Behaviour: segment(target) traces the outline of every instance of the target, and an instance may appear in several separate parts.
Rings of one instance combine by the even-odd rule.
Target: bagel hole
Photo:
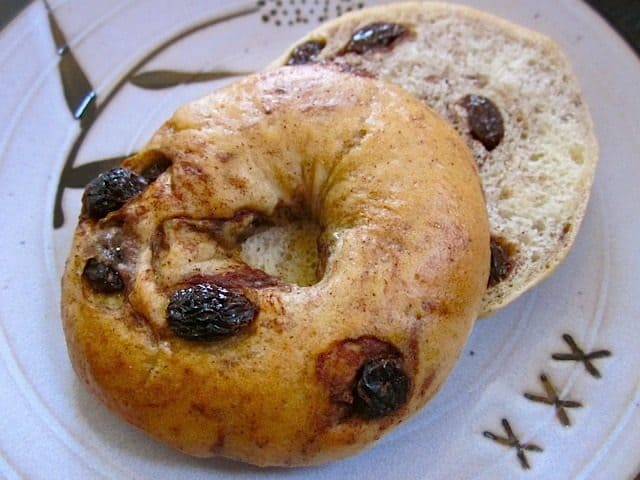
[[[321,277],[320,258],[318,246],[318,240],[322,232],[321,227],[316,223],[308,219],[290,221],[283,225],[271,226],[260,230],[243,241],[240,254],[242,261],[250,266],[280,279],[284,282],[301,286],[310,286],[318,282]]]
[[[151,149],[134,154],[123,162],[123,166],[136,172],[144,178],[150,183],[154,182],[161,174],[171,167],[172,161],[166,154],[159,150]]]

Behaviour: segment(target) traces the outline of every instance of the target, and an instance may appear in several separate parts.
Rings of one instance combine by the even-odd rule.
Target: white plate
[[[562,479],[632,479],[640,470],[640,350],[637,343],[640,318],[640,215],[638,190],[640,139],[640,62],[617,35],[595,14],[577,0],[539,1],[476,0],[473,5],[550,34],[564,47],[576,70],[593,113],[602,154],[591,202],[574,250],[553,277],[490,320],[479,322],[453,375],[438,396],[427,408],[362,455],[316,469],[262,470],[223,460],[196,460],[174,452],[117,419],[89,396],[74,376],[67,358],[59,316],[59,281],[80,199],[80,189],[59,189],[61,175],[66,186],[89,180],[95,162],[132,153],[179,104],[208,92],[233,76],[151,90],[142,71],[243,72],[259,70],[324,15],[335,16],[338,8],[358,7],[355,0],[276,0],[265,3],[204,0],[51,1],[51,16],[42,2],[34,2],[0,34],[0,199],[2,233],[0,237],[0,451],[0,473],[7,478],[276,478],[372,478],[471,479],[519,478]],[[582,408],[566,408],[572,426],[562,426],[552,406],[526,399],[524,393],[546,395],[539,376],[544,372],[562,399],[581,402]],[[571,351],[562,334],[569,334],[585,352],[607,349],[612,355],[592,360],[602,377],[596,378],[579,362],[553,360],[552,354]],[[530,470],[524,470],[515,450],[490,439],[491,435],[506,436],[502,419],[506,419],[521,443],[538,445],[543,451],[525,451]],[[78,94],[65,97],[60,68],[74,72]],[[71,114],[92,87],[97,97],[78,122]],[[67,219],[62,228],[53,229],[62,211]]]

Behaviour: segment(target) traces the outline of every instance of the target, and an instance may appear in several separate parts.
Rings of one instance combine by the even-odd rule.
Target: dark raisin
[[[409,389],[409,380],[401,366],[399,360],[392,358],[379,358],[367,362],[360,371],[354,394],[354,410],[360,415],[366,418],[377,418],[389,415],[406,402]]]
[[[322,39],[320,40],[311,40],[303,43],[295,47],[291,53],[285,65],[299,65],[309,63],[315,60],[327,43]]]
[[[176,291],[171,297],[167,310],[167,318],[169,326],[176,335],[185,339],[207,341],[223,338],[234,334],[249,324],[257,314],[257,307],[242,294],[208,283],[203,283]]]
[[[505,279],[510,274],[514,267],[514,263],[511,257],[515,252],[515,247],[501,237],[495,236],[491,236],[490,245],[491,257],[490,274],[487,286],[492,287]]]
[[[154,158],[152,162],[141,172],[142,177],[149,183],[151,183],[157,179],[161,174],[169,168],[172,164],[171,160],[162,154],[157,154]]]
[[[120,275],[117,270],[107,264],[100,262],[95,258],[90,258],[86,263],[82,273],[82,276],[93,290],[100,293],[116,293],[122,291],[124,288],[124,284]]]
[[[462,106],[467,110],[468,118],[468,124],[472,137],[481,142],[486,149],[490,151],[497,147],[503,138],[504,134],[504,128],[503,119],[500,110],[492,101],[485,97],[477,95],[468,95],[461,100]]]
[[[342,53],[353,53],[362,54],[369,51],[390,46],[396,39],[405,35],[409,31],[403,26],[398,24],[388,23],[372,23],[357,30],[352,36],[350,40],[344,48]]]
[[[85,211],[91,218],[96,219],[102,218],[111,212],[117,210],[123,206],[127,201],[141,193],[147,187],[147,182],[144,178],[125,168],[118,167],[101,174],[87,185],[83,198],[83,207]]]

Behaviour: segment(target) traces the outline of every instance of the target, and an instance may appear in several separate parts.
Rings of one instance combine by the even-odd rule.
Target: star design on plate
[[[523,469],[529,469],[531,468],[525,453],[526,451],[541,452],[544,450],[540,447],[531,443],[521,443],[517,436],[514,433],[510,424],[506,418],[502,418],[501,422],[507,437],[500,436],[488,431],[483,432],[484,436],[504,446],[516,449],[517,457]]]
[[[601,375],[598,369],[593,365],[592,360],[603,358],[611,356],[611,352],[608,350],[599,350],[591,352],[587,354],[577,345],[572,336],[568,334],[564,334],[562,337],[572,350],[572,353],[556,353],[552,354],[552,359],[560,361],[578,361],[583,363],[587,371],[595,378],[601,378]]]
[[[555,388],[549,379],[547,375],[543,373],[540,375],[540,379],[543,385],[546,395],[546,396],[528,393],[524,393],[525,398],[534,402],[550,405],[555,407],[556,415],[558,419],[563,426],[571,426],[570,420],[565,409],[568,408],[578,408],[583,407],[581,403],[576,401],[563,399],[559,397]]]

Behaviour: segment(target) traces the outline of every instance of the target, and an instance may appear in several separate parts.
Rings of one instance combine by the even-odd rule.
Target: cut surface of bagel
[[[585,212],[598,156],[598,149],[589,112],[582,98],[578,83],[564,55],[556,44],[547,37],[474,9],[440,3],[418,2],[383,5],[347,14],[321,26],[293,45],[274,65],[328,62],[359,75],[382,79],[400,86],[423,101],[449,121],[467,141],[478,165],[488,206],[492,238],[492,269],[489,287],[483,302],[483,314],[488,314],[506,305],[547,276],[564,258],[572,245]]]
[[[472,154],[454,129],[420,101],[397,86],[319,66],[286,67],[250,76],[179,109],[157,132],[142,151],[89,183],[84,193],[83,208],[63,278],[61,315],[73,368],[89,389],[113,411],[158,439],[193,456],[226,456],[258,465],[309,465],[343,457],[362,450],[421,408],[440,388],[460,353],[480,309],[489,274],[490,242],[486,207]]]

